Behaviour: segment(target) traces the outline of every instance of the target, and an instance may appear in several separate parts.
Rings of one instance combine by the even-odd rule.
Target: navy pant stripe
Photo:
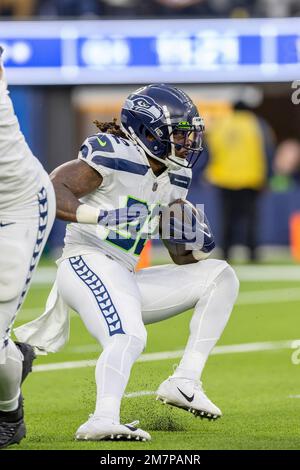
[[[4,347],[6,347],[8,343],[8,338],[10,334],[10,331],[15,320],[17,313],[23,302],[25,296],[27,292],[29,283],[30,283],[38,257],[39,256],[46,232],[47,225],[48,221],[48,203],[47,192],[45,188],[43,188],[38,192],[39,216],[39,224],[37,232],[37,237],[32,256],[29,268],[24,287],[20,296],[17,309],[15,314],[11,320],[9,327],[7,331],[7,335],[4,339]]]
[[[81,256],[69,258],[70,264],[77,275],[88,287],[92,293],[107,325],[110,337],[116,334],[125,334],[123,329],[121,320],[110,296],[105,286],[99,277],[90,269]]]

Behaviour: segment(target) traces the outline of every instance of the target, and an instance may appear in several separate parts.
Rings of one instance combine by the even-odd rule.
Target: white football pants
[[[118,422],[120,402],[128,381],[131,367],[143,350],[146,343],[147,332],[144,325],[162,320],[194,308],[194,312],[190,325],[190,336],[181,362],[177,371],[177,375],[198,379],[210,352],[220,336],[228,320],[238,293],[238,280],[233,270],[226,262],[217,260],[205,260],[194,264],[182,265],[166,265],[144,269],[133,274],[117,262],[100,253],[79,256],[64,260],[59,266],[57,276],[58,289],[65,302],[73,309],[79,313],[88,330],[101,344],[104,350],[98,361],[96,369],[97,395],[96,414],[111,421]]]
[[[7,411],[15,409],[20,391],[20,386],[23,356],[10,338],[10,332],[17,314],[27,294],[33,274],[41,256],[55,218],[56,209],[54,189],[47,174],[41,173],[41,188],[32,204],[9,209],[0,213],[0,410]]]

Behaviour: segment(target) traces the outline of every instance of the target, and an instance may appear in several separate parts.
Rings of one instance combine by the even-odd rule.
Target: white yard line
[[[258,265],[250,266],[238,266],[234,268],[240,281],[300,281],[300,266],[294,265],[275,265],[265,266]]]
[[[294,302],[300,300],[300,278],[299,281],[299,287],[289,288],[277,288],[266,290],[261,290],[241,292],[235,305],[246,305],[257,304],[287,302]]]
[[[288,341],[266,342],[249,343],[245,343],[234,345],[216,346],[213,350],[211,354],[215,355],[220,354],[232,353],[239,352],[250,352],[271,350],[278,349],[286,349],[293,348],[292,344],[292,340]],[[144,354],[139,358],[139,362],[145,362],[153,360],[159,360],[177,358],[182,356],[184,350],[178,350],[176,351],[171,351],[155,353],[148,353]],[[88,345],[74,346],[68,347],[67,345],[65,352],[68,353],[78,354],[87,353],[96,353],[96,352],[100,354],[102,348],[97,344],[90,344]]]
[[[238,276],[241,281],[300,281],[300,266],[288,265],[273,265],[268,266],[262,265],[263,266],[257,265],[251,266],[252,265],[238,266],[234,268]],[[33,287],[37,288],[39,287],[43,287],[54,282],[56,275],[56,267],[39,267],[33,278]]]
[[[143,396],[151,395],[155,395],[157,393],[154,391],[139,391],[137,392],[127,393],[123,396],[126,398],[133,398]]]
[[[267,342],[247,343],[231,345],[218,346],[214,348],[211,354],[213,355],[238,353],[257,352],[287,349],[291,349],[294,341],[297,340],[285,340],[283,341]],[[95,367],[97,360],[83,360],[79,361],[74,361],[54,363],[33,366],[34,372],[39,372],[72,369],[90,367]],[[173,359],[181,357],[183,352],[181,349],[176,351],[168,351],[143,354],[136,362],[149,362],[161,360]]]
[[[299,281],[299,287],[289,288],[277,288],[265,290],[260,290],[241,292],[235,305],[251,305],[269,303],[280,303],[293,302],[300,301],[300,278]],[[20,320],[24,321],[28,321],[33,319],[37,317],[43,313],[43,307],[39,308],[34,308],[30,309],[28,308],[22,309],[18,318]],[[77,316],[73,311],[70,315]]]

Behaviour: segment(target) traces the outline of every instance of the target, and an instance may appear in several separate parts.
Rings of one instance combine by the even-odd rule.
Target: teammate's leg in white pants
[[[141,307],[140,294],[136,284],[134,275],[118,263],[101,254],[94,254],[75,257],[65,260],[60,264],[57,275],[58,289],[65,302],[80,315],[86,327],[91,334],[103,346],[103,351],[98,360],[96,367],[97,400],[95,410],[95,416],[103,422],[119,424],[120,420],[120,405],[130,374],[131,367],[143,350],[146,342],[146,331],[141,318]]]
[[[30,207],[20,207],[5,213],[1,213],[1,221],[5,221],[0,229],[0,339],[0,411],[13,411],[18,407],[22,370],[23,355],[10,338],[10,332],[17,314],[27,294],[34,271],[37,265],[49,234],[55,217],[55,197],[53,188],[49,180],[49,185],[40,192],[36,202]]]

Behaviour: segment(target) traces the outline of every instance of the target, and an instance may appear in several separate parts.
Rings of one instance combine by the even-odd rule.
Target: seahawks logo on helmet
[[[139,113],[143,114],[151,118],[151,124],[159,120],[163,115],[163,110],[151,97],[142,95],[133,95],[126,100],[124,108]]]

